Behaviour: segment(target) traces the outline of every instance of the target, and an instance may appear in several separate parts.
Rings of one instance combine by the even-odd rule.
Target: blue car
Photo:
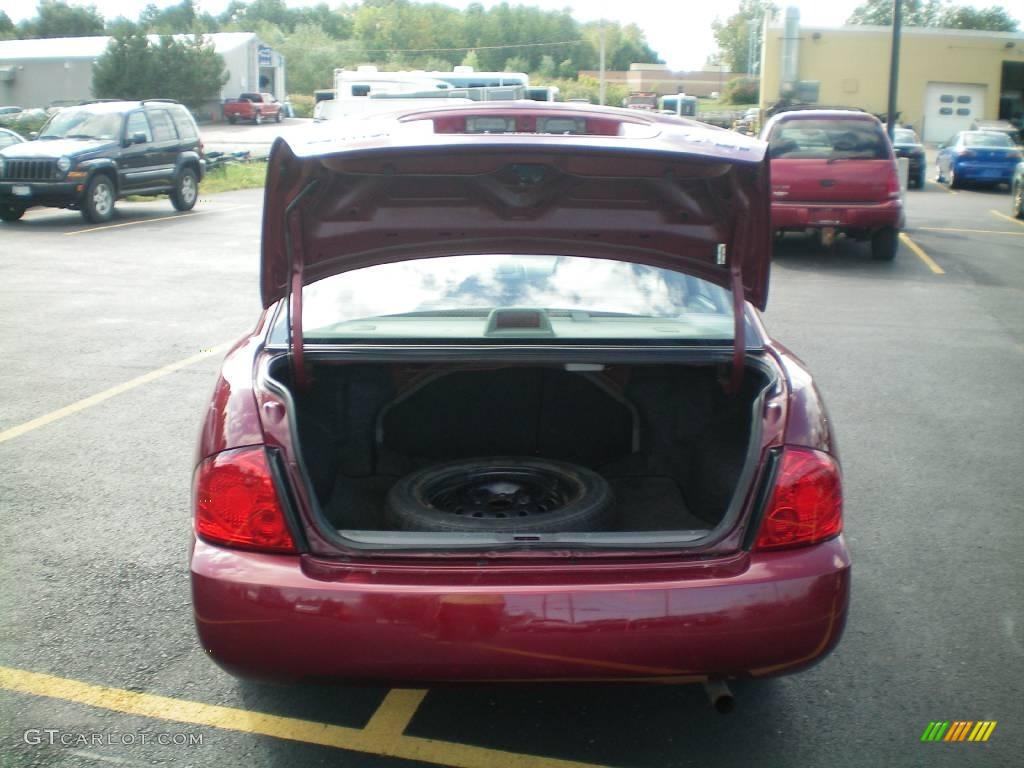
[[[969,182],[984,183],[994,185],[1003,183],[1010,184],[1016,167],[1021,160],[1021,152],[1004,133],[980,130],[959,132],[946,144],[941,145],[937,158],[937,181],[947,181],[952,188],[958,188]]]

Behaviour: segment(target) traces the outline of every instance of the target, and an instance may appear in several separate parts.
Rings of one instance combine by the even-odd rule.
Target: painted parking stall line
[[[66,406],[0,432],[0,444],[101,403],[116,396],[159,379],[172,373],[207,359],[212,355],[225,350],[231,345],[227,342],[154,370]]]
[[[163,721],[203,726],[364,753],[460,768],[598,768],[595,764],[538,756],[404,735],[404,730],[426,691],[392,691],[364,729],[360,729],[301,719],[97,685],[25,670],[0,666],[0,688],[13,692],[71,702],[105,710]]]
[[[991,214],[999,218],[1010,222],[1014,224],[1019,226],[1024,227],[1024,220],[1019,218],[1015,218],[995,210],[990,210]]]
[[[906,245],[934,274],[940,275],[945,274],[945,270],[941,267],[915,242],[904,232],[901,232],[899,236],[900,241]]]
[[[114,224],[110,224],[64,232],[65,236],[84,234],[144,224],[176,220],[182,220],[214,212],[225,212],[254,207],[250,205],[237,205],[231,207],[212,209],[194,210],[184,213],[179,213],[161,217],[150,218]]]

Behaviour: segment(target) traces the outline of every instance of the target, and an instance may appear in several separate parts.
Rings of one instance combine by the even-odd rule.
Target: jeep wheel
[[[170,194],[170,200],[175,209],[179,211],[188,211],[192,209],[197,201],[198,193],[198,186],[196,174],[191,168],[184,168],[180,173],[174,188]]]
[[[115,201],[115,192],[113,184],[109,177],[99,172],[93,177],[88,186],[82,204],[81,213],[86,220],[92,223],[102,223],[108,221],[113,217]]]
[[[228,117],[228,122],[232,125],[236,124],[237,122],[237,117],[234,115],[232,115]]]
[[[0,220],[7,222],[11,222],[19,220],[24,215],[26,208],[12,204],[0,204]]]
[[[254,116],[253,121],[255,125],[261,125],[263,116],[261,112],[256,112]]]
[[[275,117],[275,121],[280,124],[282,121],[282,113],[279,109]]]

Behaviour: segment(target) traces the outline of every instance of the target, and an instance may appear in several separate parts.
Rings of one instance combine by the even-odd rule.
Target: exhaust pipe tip
[[[730,714],[735,708],[735,699],[730,689],[724,681],[716,680],[707,680],[703,685],[710,702],[715,711],[721,714]]]

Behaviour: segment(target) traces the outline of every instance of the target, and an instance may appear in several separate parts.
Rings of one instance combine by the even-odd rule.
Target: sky
[[[695,0],[510,0],[510,4],[533,5],[552,10],[568,8],[579,21],[591,21],[603,18],[624,23],[635,23],[644,31],[650,44],[672,69],[699,69],[716,48],[710,25],[716,17],[724,19],[736,12],[739,0],[719,0],[712,2]],[[807,26],[840,26],[862,0],[775,0],[780,7],[796,6],[801,11],[801,24]],[[116,0],[69,0],[71,5],[94,5],[107,19],[122,15],[136,18],[148,1]],[[994,5],[1002,6],[1024,26],[1024,0],[956,0],[957,4],[987,7]],[[0,10],[4,10],[14,22],[35,16],[35,2],[31,0],[0,0]],[[197,5],[202,9],[216,15],[223,11],[230,0],[198,0]],[[437,0],[447,5],[465,8],[473,0]],[[314,5],[325,0],[287,0],[289,6]],[[181,0],[147,0],[160,7],[175,5]],[[486,7],[498,4],[499,0],[476,0]],[[326,0],[330,7],[341,4],[335,0]]]

